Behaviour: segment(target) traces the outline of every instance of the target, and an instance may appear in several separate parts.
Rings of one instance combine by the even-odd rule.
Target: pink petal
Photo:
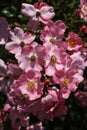
[[[45,20],[49,20],[53,18],[55,14],[54,11],[53,7],[47,6],[43,6],[40,11],[41,13],[41,18]]]
[[[46,70],[46,74],[50,76],[53,76],[56,70],[55,70],[54,66],[50,65],[44,70]]]
[[[20,54],[21,50],[21,48],[17,43],[13,42],[8,42],[5,47],[10,53],[18,55],[16,54]]]
[[[22,6],[21,12],[25,15],[28,16],[32,17],[36,15],[36,10],[34,6],[30,4],[23,3]]]
[[[69,91],[71,90],[62,90],[63,92],[62,91],[62,96],[64,99],[68,99],[71,92]]]
[[[23,41],[28,44],[33,43],[31,42],[35,39],[35,35],[33,35],[30,33],[25,33],[24,36]]]
[[[12,33],[12,31],[10,32],[11,38],[11,40],[18,42],[21,42],[24,36],[24,32],[21,28],[17,27],[16,27]]]
[[[33,70],[29,70],[31,71],[28,71],[27,75],[29,79],[33,79],[35,76],[35,72]]]

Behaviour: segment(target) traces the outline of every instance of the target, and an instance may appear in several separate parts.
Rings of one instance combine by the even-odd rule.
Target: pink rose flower
[[[59,48],[56,46],[52,47],[44,47],[46,48],[46,52],[45,63],[46,61],[45,67],[45,71],[46,75],[53,76],[56,72],[58,70],[62,70],[64,68],[63,63],[65,60],[65,56],[66,58],[65,51],[63,54],[63,50],[60,49],[62,48]],[[49,54],[48,52],[49,50]],[[62,50],[62,54],[61,52]]]
[[[35,4],[35,6],[30,4],[24,3],[22,5],[21,11],[23,15],[24,13],[24,15],[29,17],[30,19],[28,23],[28,26],[32,28],[30,29],[34,29],[32,30],[37,29],[39,22],[45,23],[46,24],[49,20],[53,18],[55,14],[54,11],[53,7],[49,6],[46,4],[40,3],[40,5],[38,4],[39,5]],[[34,23],[36,24],[33,28],[32,23],[33,22],[34,22],[33,24],[34,26]]]
[[[21,53],[23,47],[28,45],[32,44],[33,40],[35,39],[35,35],[32,35],[32,34],[28,32],[24,32],[24,30],[18,27],[14,27],[16,28],[12,31],[10,31],[10,35],[11,41],[7,43],[5,47],[9,52],[13,54],[18,55]]]
[[[44,66],[44,58],[46,54],[45,53],[45,48],[43,46],[36,44],[38,43],[33,43],[32,46],[28,46],[23,49],[21,54],[17,57],[16,58],[18,59],[19,65],[21,69],[25,70],[25,72],[27,72],[31,69],[37,71],[41,72],[39,71],[41,71],[43,66]]]
[[[62,44],[61,41],[62,43],[62,39],[64,35],[65,29],[66,31],[66,26],[63,21],[59,20],[58,20],[54,23],[51,21],[49,21],[48,25],[44,27],[44,28],[41,33],[40,39],[41,39],[42,42],[43,40],[43,45],[46,46],[50,45],[49,46],[53,45],[51,46],[57,45],[58,47],[58,44]]]
[[[70,69],[66,70],[61,70],[60,73],[58,72],[57,71],[53,78],[55,79],[53,80],[57,83],[59,83],[61,90],[60,88],[60,93],[61,93],[63,98],[65,99],[69,98],[69,96],[71,92],[75,92],[78,87],[78,85],[82,80],[83,82],[83,76],[81,72],[81,75],[78,71],[77,73],[77,70],[73,69]]]
[[[83,46],[83,42],[81,38],[80,39],[79,35],[73,32],[69,32],[68,37],[66,39],[67,46],[67,50],[72,51],[77,51]]]
[[[27,95],[29,99],[30,100],[34,100],[40,97],[41,97],[41,96],[43,92],[43,85],[40,81],[40,73],[36,72],[36,73],[33,71],[31,70],[27,73],[25,73],[20,76],[16,83],[16,85],[15,89],[16,89],[20,90],[22,95]]]

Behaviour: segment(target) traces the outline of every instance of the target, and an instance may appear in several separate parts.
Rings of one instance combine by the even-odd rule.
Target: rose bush
[[[13,62],[4,61],[4,59],[0,59],[0,93],[6,96],[6,100],[1,110],[0,122],[4,130],[4,122],[10,120],[11,126],[13,130],[23,130],[21,129],[28,130],[44,130],[43,123],[46,119],[51,121],[55,118],[63,115],[67,115],[68,109],[66,102],[74,92],[75,98],[79,99],[85,107],[87,102],[86,97],[86,92],[81,92],[77,91],[80,84],[84,84],[83,85],[84,91],[87,90],[84,88],[86,85],[86,79],[84,75],[84,71],[87,66],[87,50],[85,46],[84,42],[80,35],[72,30],[67,32],[68,27],[63,20],[57,19],[55,22],[51,19],[56,15],[53,7],[44,2],[37,2],[32,5],[28,3],[22,3],[21,8],[21,12],[24,16],[28,17],[28,21],[25,24],[25,26],[21,26],[21,24],[16,24],[13,28],[9,26],[8,22],[4,17],[0,17],[0,23],[1,27],[0,34],[0,45],[3,46],[4,51],[5,51],[12,55],[14,58]],[[86,0],[80,0],[80,9],[78,9],[79,15],[86,21]],[[33,116],[37,119],[35,123],[33,123],[32,118]],[[2,117],[3,114],[3,119]]]

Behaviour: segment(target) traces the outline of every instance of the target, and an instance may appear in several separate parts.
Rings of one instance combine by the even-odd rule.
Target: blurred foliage
[[[77,13],[77,9],[79,8],[79,0],[0,0],[0,16],[5,16],[10,26],[14,26],[14,23],[17,22],[21,25],[26,25],[28,19],[24,16],[21,13],[21,5],[24,1],[25,2],[33,4],[35,2],[39,2],[44,1],[42,2],[47,2],[48,4],[53,6],[56,14],[53,20],[55,21],[59,19],[63,20],[67,26],[66,36],[69,31],[73,31],[80,35],[82,37],[83,41],[87,42],[87,34],[82,33],[81,31],[81,27],[83,24],[87,25],[87,23],[83,20],[81,20]],[[73,94],[71,94],[71,97],[67,100],[68,112],[66,116],[64,116],[56,118],[52,121],[45,121],[43,124],[45,128],[45,130],[85,130],[87,129],[86,121],[87,123],[87,107],[85,107],[79,106],[79,104],[77,100],[75,99]],[[13,59],[15,60],[14,56],[5,51],[3,46],[0,46],[0,58],[1,58],[7,62],[7,61],[11,61],[11,59]],[[0,103],[5,102],[6,98],[6,96],[4,99],[4,96],[0,94]],[[10,123],[6,122],[5,130],[10,130],[9,124]],[[4,107],[1,104],[0,108]]]

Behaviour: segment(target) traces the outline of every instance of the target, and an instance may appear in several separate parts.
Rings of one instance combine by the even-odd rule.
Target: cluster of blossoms
[[[83,49],[83,57],[86,62],[85,63],[86,67],[85,70],[85,74],[86,76],[84,76],[83,85],[83,89],[79,91],[75,92],[75,96],[77,100],[78,99],[80,102],[79,101],[80,105],[85,106],[87,106],[87,74],[86,75],[87,71],[86,72],[87,68],[87,51],[86,44]],[[81,19],[83,19],[86,24],[87,22],[87,0],[80,0],[80,7],[77,11]],[[81,29],[81,30],[83,33],[87,33],[87,26],[84,24]]]
[[[65,39],[64,35],[67,28],[66,24],[61,20],[57,20],[55,23],[51,20],[55,15],[53,7],[52,7],[42,1],[41,3],[35,3],[34,5],[23,3],[21,10],[22,14],[29,18],[27,25],[26,24],[27,29],[21,28],[20,25],[13,28],[12,30],[8,25],[6,20],[4,17],[0,17],[0,29],[1,27],[0,36],[0,44],[3,45],[8,52],[14,55],[17,62],[15,63],[8,63],[10,62],[5,63],[1,58],[0,61],[0,91],[7,96],[7,100],[4,107],[4,111],[9,113],[10,118],[12,127],[15,130],[23,130],[21,129],[30,130],[43,130],[42,121],[47,120],[52,120],[56,117],[61,115],[65,115],[67,112],[67,107],[65,104],[65,102],[69,97],[71,93],[76,91],[78,87],[79,83],[80,83],[84,80],[83,73],[84,70],[87,65],[87,50],[83,47],[83,42],[79,35],[74,32],[69,32],[67,37]],[[38,118],[38,122],[35,124],[31,124],[31,117],[32,115]],[[37,43],[37,35],[34,33],[40,28],[39,39]]]

